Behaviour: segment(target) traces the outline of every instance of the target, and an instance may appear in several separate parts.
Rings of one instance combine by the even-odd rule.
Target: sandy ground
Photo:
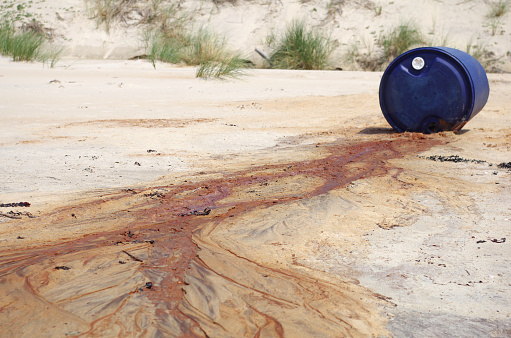
[[[134,9],[120,20],[113,20],[108,26],[98,23],[94,16],[94,0],[15,0],[16,6],[12,6],[12,0],[6,0],[0,7],[0,14],[20,15],[22,19],[29,22],[34,18],[53,33],[55,44],[63,48],[63,58],[87,59],[128,59],[147,54],[147,42],[146,33],[148,26],[144,23],[143,4],[160,3],[160,9],[172,3],[190,16],[190,29],[205,27],[224,37],[232,49],[240,51],[246,58],[261,66],[268,66],[254,50],[256,46],[270,54],[268,41],[283,34],[287,26],[294,20],[304,20],[330,38],[334,49],[331,61],[332,69],[338,67],[347,70],[360,70],[358,65],[350,63],[348,56],[354,51],[364,54],[377,55],[383,50],[376,41],[401,23],[411,23],[416,25],[428,46],[446,46],[473,53],[480,49],[487,70],[496,73],[511,72],[511,12],[492,20],[488,15],[493,1],[469,0],[425,0],[412,2],[408,0],[380,1],[362,0],[324,0],[300,1],[294,0],[218,1],[187,0],[154,2],[130,1]],[[21,9],[17,11],[17,5],[21,5]]]
[[[4,59],[0,64],[2,132],[0,136],[0,203],[29,202],[31,207],[1,207],[0,226],[0,325],[4,336],[183,336],[385,336],[408,337],[443,336],[511,336],[510,274],[511,240],[511,171],[497,165],[511,161],[511,75],[489,74],[491,93],[487,105],[459,134],[443,133],[429,136],[393,133],[380,112],[377,94],[381,73],[255,70],[240,80],[219,81],[194,79],[194,69],[158,65],[156,70],[145,61],[68,61],[51,70],[35,64],[14,64]],[[465,162],[433,161],[435,155],[458,155]]]

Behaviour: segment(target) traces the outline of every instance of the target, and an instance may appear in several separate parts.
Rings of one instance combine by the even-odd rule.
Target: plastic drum
[[[470,55],[457,49],[442,47],[425,47],[411,50],[400,55],[389,65],[383,75],[380,85],[379,93],[380,105],[384,116],[390,125],[398,132],[412,132],[433,133],[443,131],[458,131],[483,108],[487,101],[489,94],[489,85],[486,73],[480,63]]]

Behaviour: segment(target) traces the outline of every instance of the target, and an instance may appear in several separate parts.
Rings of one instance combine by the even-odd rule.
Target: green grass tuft
[[[109,32],[110,27],[112,23],[116,20],[125,20],[126,18],[133,8],[133,3],[136,1],[130,0],[94,0],[87,4],[90,17],[96,20],[97,26],[104,25],[107,32]]]
[[[511,5],[509,0],[499,0],[497,1],[493,1],[489,2],[488,6],[488,10],[487,17],[490,19],[489,26],[491,30],[491,35],[493,36],[497,34],[501,28],[502,24],[501,18],[509,11]]]
[[[474,43],[472,38],[467,42],[465,51],[469,54],[473,56],[482,65],[484,69],[488,72],[492,71],[497,61],[495,58],[495,53],[488,50],[487,47],[487,43],[480,40]]]
[[[43,34],[37,32],[27,31],[18,31],[10,24],[5,22],[0,25],[0,54],[12,57],[13,61],[19,62],[24,61],[39,61],[45,63],[49,63],[51,68],[55,65],[61,53],[61,48],[50,47],[46,38]]]
[[[182,43],[180,43],[181,38],[177,36],[168,36],[164,34],[160,33],[152,38],[152,42],[150,46],[149,57],[152,62],[154,67],[156,60],[168,63],[179,63],[181,58],[181,53]]]
[[[385,60],[391,60],[415,46],[420,45],[425,43],[424,39],[420,30],[416,24],[410,21],[402,23],[381,36],[378,43],[383,47],[383,52]]]
[[[159,33],[153,38],[149,53],[149,57],[154,67],[157,60],[170,63],[180,63],[191,66],[197,66],[196,77],[206,78],[213,77],[217,78],[232,77],[237,77],[246,73],[243,71],[247,68],[247,64],[239,53],[231,51],[227,46],[226,40],[206,28],[201,28],[193,32],[189,33],[179,32],[168,34]]]
[[[199,65],[211,62],[219,61],[223,59],[226,53],[226,43],[224,39],[205,28],[201,28],[187,36],[187,44],[184,46],[182,58],[185,63],[189,65]]]
[[[108,32],[114,23],[127,26],[134,25],[144,25],[146,28],[141,39],[145,42],[149,59],[156,68],[156,61],[193,66],[198,66],[197,77],[218,77],[237,76],[243,73],[243,69],[247,65],[236,53],[230,52],[224,39],[206,28],[192,29],[193,17],[186,11],[179,8],[179,4],[169,3],[163,0],[87,0],[90,17],[95,19],[98,26],[104,26]]]
[[[509,0],[499,0],[497,1],[493,1],[489,3],[489,10],[487,16],[492,19],[493,18],[499,18],[506,14],[509,10],[510,9],[510,5]]]
[[[333,49],[332,44],[330,39],[322,34],[317,29],[307,29],[305,21],[294,20],[287,28],[283,36],[275,42],[274,50],[270,57],[271,63],[274,68],[286,69],[315,70],[325,69],[329,67],[329,58]]]
[[[441,36],[441,41],[435,41],[427,42],[418,26],[414,22],[409,21],[393,27],[386,32],[382,32],[378,38],[374,40],[374,44],[368,43],[364,41],[356,41],[349,46],[344,54],[344,58],[348,66],[355,70],[376,71],[384,70],[392,60],[406,51],[421,45],[434,44],[446,45],[449,39],[448,35]]]
[[[160,0],[87,0],[87,10],[90,18],[95,20],[97,27],[103,26],[108,33],[114,23],[121,24],[125,26],[142,25],[148,25],[152,28],[157,28],[162,32],[175,31],[181,29],[185,24],[191,20],[189,13],[178,8],[179,5]]]
[[[377,5],[379,6],[376,6],[373,8],[375,16],[380,16],[382,13],[382,5]]]
[[[247,67],[246,63],[243,59],[236,55],[232,55],[231,57],[224,58],[221,62],[215,61],[206,62],[198,65],[196,72],[196,77],[201,78],[224,78],[228,77],[235,78],[246,74],[245,70]]]

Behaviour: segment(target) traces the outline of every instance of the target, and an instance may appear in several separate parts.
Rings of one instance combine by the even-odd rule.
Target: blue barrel
[[[480,63],[470,55],[457,49],[442,47],[424,47],[407,51],[396,58],[387,68],[381,80],[379,92],[380,105],[384,116],[390,125],[398,132],[412,132],[433,133],[443,131],[458,131],[483,108],[487,101],[489,94],[489,85],[486,73]]]

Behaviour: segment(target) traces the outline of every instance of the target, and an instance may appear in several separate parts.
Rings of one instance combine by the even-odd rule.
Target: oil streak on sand
[[[280,266],[278,258],[251,255],[250,243],[273,248],[280,246],[279,237],[293,237],[293,233],[286,233],[286,219],[293,219],[297,204],[316,199],[359,179],[388,175],[392,168],[387,160],[422,151],[440,142],[432,138],[414,139],[402,137],[373,142],[355,143],[350,145],[332,144],[323,145],[330,155],[320,159],[259,167],[237,172],[223,173],[220,178],[111,193],[78,205],[71,205],[34,219],[26,220],[24,226],[31,229],[49,229],[60,234],[58,241],[20,248],[4,247],[1,252],[1,302],[3,331],[11,336],[21,336],[30,333],[54,336],[62,333],[91,336],[123,336],[137,334],[180,336],[303,336],[314,335],[363,336],[385,333],[385,320],[380,318],[376,304],[384,302],[386,298],[359,286],[349,275],[342,279],[332,280],[304,268],[297,262],[290,266]],[[87,235],[72,236],[77,227],[89,229]],[[236,229],[243,235],[229,237],[229,229]],[[247,223],[247,214],[252,214],[253,224]]]
[[[56,336],[124,337],[129,336],[291,337],[330,336],[509,336],[511,312],[509,274],[511,263],[511,171],[497,164],[510,162],[511,139],[510,76],[490,73],[491,92],[487,105],[459,134],[446,133],[427,136],[393,133],[381,115],[377,100],[379,73],[259,70],[242,81],[203,81],[193,78],[194,70],[160,66],[158,72],[142,62],[103,62],[75,63],[51,71],[34,64],[0,64],[0,85],[5,96],[0,139],[0,263],[0,322],[2,337]],[[439,158],[460,158],[468,161],[434,161]]]

